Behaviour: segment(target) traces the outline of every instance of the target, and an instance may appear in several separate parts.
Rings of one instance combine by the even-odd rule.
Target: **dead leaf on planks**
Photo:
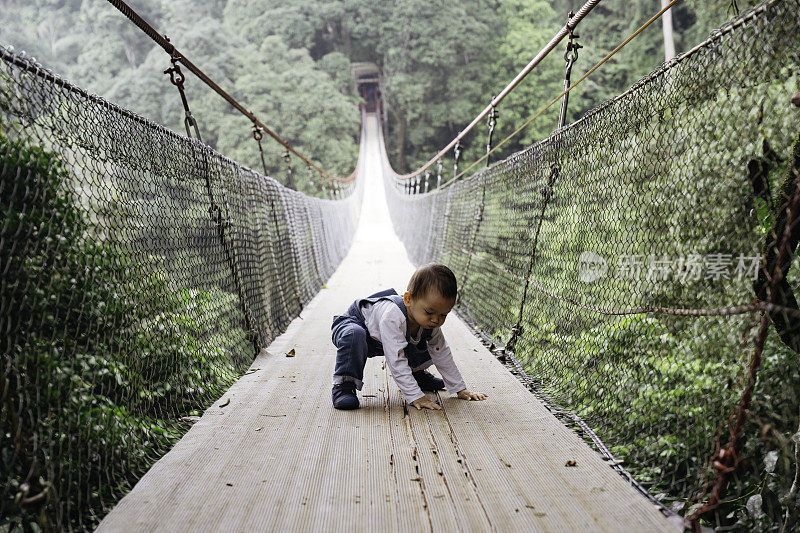
[[[286,353],[286,357],[295,357],[295,349],[293,348]]]

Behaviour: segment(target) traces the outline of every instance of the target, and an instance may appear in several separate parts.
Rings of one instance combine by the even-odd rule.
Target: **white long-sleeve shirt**
[[[367,303],[361,308],[369,334],[374,339],[382,344],[386,362],[394,379],[405,398],[409,403],[424,396],[411,372],[421,370],[433,364],[440,373],[449,392],[456,393],[466,388],[462,377],[455,363],[450,349],[439,327],[433,329],[431,337],[428,342],[428,350],[432,360],[417,368],[411,368],[408,360],[405,356],[407,321],[401,309],[391,300],[381,300],[373,304]],[[424,328],[420,327],[416,336],[411,339],[414,344],[419,343]]]

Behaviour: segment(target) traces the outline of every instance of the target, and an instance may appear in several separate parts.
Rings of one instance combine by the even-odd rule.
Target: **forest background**
[[[25,230],[6,225],[7,236],[28,235],[45,222],[59,238],[60,253],[32,238],[16,250],[8,290],[24,289],[28,324],[43,324],[37,331],[22,331],[17,365],[20,405],[36,400],[26,439],[52,462],[48,482],[76,500],[51,501],[49,513],[78,529],[94,523],[190,426],[181,416],[196,417],[237,378],[253,356],[239,311],[239,299],[205,243],[211,243],[204,191],[175,210],[171,174],[159,175],[161,196],[134,187],[96,211],[125,222],[113,239],[87,242],[79,202],[64,185],[79,176],[29,139],[31,131],[0,105],[13,118],[0,134],[0,170],[8,181],[25,175],[29,185],[7,189],[2,206]],[[541,48],[583,2],[560,0],[471,0],[433,3],[419,0],[375,1],[130,0],[130,4],[218,83],[298,149],[337,175],[349,175],[358,157],[359,101],[349,69],[354,62],[374,62],[382,69],[389,157],[398,172],[412,170],[452,139]],[[768,180],[776,191],[785,176],[789,143],[782,135],[796,132],[792,115],[772,112],[747,103],[759,96],[748,91],[704,91],[662,120],[692,148],[665,173],[648,163],[637,169],[651,129],[625,131],[612,156],[626,162],[624,183],[647,184],[658,208],[643,210],[636,194],[616,196],[634,202],[623,209],[618,201],[603,206],[629,216],[618,226],[614,212],[606,218],[626,240],[625,251],[651,252],[666,221],[677,220],[689,233],[673,234],[665,241],[711,253],[729,249],[717,245],[762,243],[772,222],[765,197],[756,214],[745,203],[754,199],[740,163],[769,161],[766,139],[782,153]],[[716,402],[729,402],[739,361],[734,359],[744,326],[701,331],[704,321],[684,329],[665,319],[625,319],[608,328],[572,327],[573,311],[564,314],[567,327],[556,331],[549,308],[531,318],[532,339],[548,344],[591,374],[596,367],[581,360],[599,352],[619,360],[620,368],[665,368],[671,379],[653,379],[641,372],[640,427],[627,423],[614,453],[628,460],[639,480],[675,510],[686,512],[690,487],[711,453],[707,441],[717,428]],[[170,65],[168,56],[105,0],[0,0],[0,44],[24,50],[55,74],[184,135],[182,106],[177,91],[162,72]],[[751,462],[727,521],[746,520],[751,497],[762,497],[768,518],[751,517],[774,526],[784,522],[780,497],[787,494],[794,462],[789,437],[796,427],[796,355],[771,336],[759,383],[769,384],[765,394],[758,390],[752,412],[770,438],[749,439],[746,457],[773,459],[765,474],[758,459]],[[651,26],[571,94],[569,122],[622,92],[664,61],[664,38],[660,22]],[[188,73],[186,93],[204,142],[236,161],[261,172],[261,164],[249,121]],[[582,48],[572,76],[578,78],[661,7],[660,0],[605,0],[576,29]],[[561,92],[564,72],[563,44],[501,104],[496,140],[504,137]],[[677,53],[690,49],[751,1],[685,1],[674,8],[673,29]],[[487,208],[487,220],[500,221],[485,251],[512,247],[532,226],[518,188],[501,186]],[[556,127],[557,105],[508,143],[495,160],[548,136]],[[691,302],[720,300],[715,287],[662,289],[649,293],[627,286],[617,295],[641,294],[671,303],[688,293]],[[576,231],[544,235],[539,246],[562,264],[571,262],[563,246],[584,244],[582,226],[569,223]],[[683,210],[690,222],[665,216],[668,197],[707,198],[713,217],[698,208]],[[724,105],[732,93],[759,117],[749,145],[739,130],[752,116],[734,120]],[[3,449],[9,494],[16,495],[31,469]],[[141,243],[163,246],[163,226],[137,223],[154,213],[170,213],[176,246],[152,249]],[[17,507],[13,497],[0,500],[0,516],[9,523],[33,523],[40,519]],[[286,182],[280,145],[264,141],[268,174]],[[468,138],[463,159],[470,164],[484,151],[485,125]],[[49,201],[31,217],[25,196],[45,182],[50,188]],[[323,194],[318,178],[296,171],[297,188],[313,196]],[[763,94],[784,94],[797,78],[759,81]],[[704,150],[702,174],[686,163],[706,144],[708,134],[722,150]],[[137,271],[125,260],[109,268],[134,242],[144,265]],[[86,464],[79,454],[49,453],[50,449],[88,450],[104,460]],[[568,294],[575,278],[550,276],[557,294]],[[112,192],[118,188],[113,172],[92,186]],[[699,404],[685,400],[686,382],[706,396]],[[60,317],[74,318],[73,329],[51,336]],[[87,294],[80,312],[65,308],[72,294]],[[725,301],[740,302],[755,297],[749,284]],[[725,85],[724,65],[703,75]],[[606,197],[585,193],[573,197],[599,206]],[[180,182],[182,194],[201,182],[196,174]],[[109,422],[82,432],[88,419],[100,416]],[[68,252],[72,263],[59,266],[48,259]],[[575,411],[600,417],[590,400]],[[119,294],[126,295],[112,310],[100,310]],[[519,343],[517,355],[534,357],[532,342],[526,353]],[[528,264],[528,247],[521,246],[521,264]],[[634,402],[623,400],[608,405],[626,409]],[[509,330],[495,331],[497,339],[509,339]],[[37,442],[40,429],[55,437]],[[42,291],[37,280],[56,280]],[[736,221],[729,228],[709,220]],[[43,397],[38,383],[52,383]],[[472,282],[482,274],[472,263]],[[744,58],[732,53],[726,61],[741,62]],[[38,233],[40,240],[51,239],[49,230]],[[93,339],[77,349],[75,339]],[[69,275],[52,276],[57,266]],[[453,175],[449,158],[445,178]]]
[[[357,157],[359,128],[358,97],[349,69],[353,62],[375,62],[383,73],[383,95],[387,106],[386,136],[391,163],[401,173],[418,167],[450,141],[524,67],[583,3],[577,0],[465,0],[460,2],[335,0],[131,0],[129,4],[207,74],[298,150],[333,173],[344,177],[353,170]],[[53,72],[94,93],[183,134],[183,112],[178,94],[162,71],[170,65],[168,55],[108,3],[100,0],[0,0],[0,43],[28,53]],[[664,39],[660,22],[645,31],[572,93],[568,118],[569,122],[625,89],[664,61]],[[205,143],[250,168],[263,170],[249,121],[188,72],[187,97]],[[660,8],[660,0],[608,1],[597,6],[576,31],[583,48],[573,71],[574,81]],[[559,94],[563,83],[564,63],[561,45],[500,105],[495,139],[502,139]],[[738,9],[757,3],[752,0],[684,1],[672,9],[676,52],[691,49]],[[508,155],[546,136],[556,127],[557,104],[509,143],[498,156]],[[281,146],[271,141],[264,144],[268,173],[283,183],[286,178]],[[481,155],[487,138],[485,126],[467,139],[463,160],[469,163]],[[313,196],[323,193],[320,181],[309,173],[295,171],[297,188]]]

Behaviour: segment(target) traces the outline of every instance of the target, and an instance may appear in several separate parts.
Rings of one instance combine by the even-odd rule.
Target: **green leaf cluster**
[[[176,289],[174,280],[165,279],[157,269],[144,268],[120,241],[108,242],[91,229],[73,191],[74,178],[58,156],[29,141],[0,135],[0,206],[3,222],[0,261],[4,268],[0,297],[4,307],[2,330],[13,333],[2,338],[3,370],[0,416],[2,491],[0,528],[21,525],[60,526],[79,529],[87,527],[93,516],[101,515],[190,427],[181,417],[200,413],[235,381],[248,360],[249,349],[238,308],[237,295],[217,289]],[[38,504],[18,505],[21,500],[44,494]]]

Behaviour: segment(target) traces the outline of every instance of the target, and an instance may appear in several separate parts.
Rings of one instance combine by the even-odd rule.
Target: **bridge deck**
[[[343,312],[354,298],[390,286],[403,289],[413,269],[391,226],[383,194],[376,125],[367,125],[364,205],[356,238],[350,253],[323,289],[292,324],[252,365],[254,372],[241,378],[145,476],[102,522],[99,531],[163,530],[273,531],[459,531],[675,531],[674,527],[579,438],[561,424],[486,349],[455,315],[443,327],[469,388],[490,395],[484,402],[465,402],[445,393],[440,396],[444,412],[408,410],[380,357],[367,362],[361,410],[340,412],[331,407],[330,390],[335,351],[330,339],[331,316]],[[294,348],[294,358],[283,355]]]

